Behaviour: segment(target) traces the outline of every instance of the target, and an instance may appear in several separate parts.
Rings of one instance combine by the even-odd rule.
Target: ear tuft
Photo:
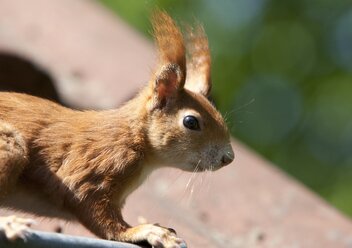
[[[158,51],[159,61],[159,66],[171,63],[178,65],[183,73],[184,78],[186,75],[186,59],[184,42],[182,34],[176,24],[170,16],[165,12],[158,10],[156,10],[153,15],[152,22],[154,31],[154,35]]]
[[[209,97],[212,85],[211,82],[211,58],[209,49],[208,40],[203,27],[199,24],[197,24],[196,28],[192,29],[193,28],[188,27],[187,46],[188,51],[187,66],[187,80],[185,86],[185,88],[193,92],[202,94],[207,97]]]
[[[156,71],[153,75],[151,81],[151,86],[153,90],[153,107],[161,107],[165,105],[176,97],[178,92],[182,90],[184,86],[186,75],[186,57],[183,37],[181,32],[171,17],[163,11],[156,10],[152,19],[154,34],[158,52],[158,64],[156,68]]]

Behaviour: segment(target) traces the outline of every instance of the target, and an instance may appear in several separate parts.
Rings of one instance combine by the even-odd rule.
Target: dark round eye
[[[200,130],[199,124],[197,118],[193,116],[189,115],[185,117],[184,117],[183,121],[183,125],[187,128],[193,130]]]

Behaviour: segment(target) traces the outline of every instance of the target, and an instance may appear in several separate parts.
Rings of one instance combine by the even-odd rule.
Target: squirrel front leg
[[[144,224],[132,227],[126,223],[123,219],[120,208],[111,203],[109,199],[105,197],[101,197],[90,200],[83,201],[77,209],[77,216],[84,225],[94,233],[99,236],[106,239],[132,243],[147,242],[153,247],[168,248],[187,248],[186,243],[181,239],[177,237],[175,231],[171,229],[162,227],[157,224]]]
[[[19,177],[28,163],[28,155],[27,146],[20,132],[12,126],[4,121],[0,120],[0,199],[1,199],[13,191],[16,186]],[[0,216],[0,233],[3,233],[7,239],[12,241],[18,238],[24,238],[25,234],[29,227],[34,221],[30,219],[25,219],[12,216],[4,217]]]
[[[146,168],[144,157],[142,152],[138,152],[138,146],[131,144],[130,140],[122,140],[123,136],[119,141],[121,145],[115,144],[116,150],[104,146],[112,144],[105,139],[102,147],[95,143],[83,146],[86,152],[81,152],[81,149],[72,149],[70,156],[66,158],[67,163],[64,163],[57,172],[56,175],[64,190],[60,191],[65,194],[58,199],[63,202],[64,206],[74,214],[82,224],[98,236],[105,239],[136,243],[145,241],[154,247],[175,248],[179,248],[186,247],[184,242],[180,239],[176,237],[175,233],[166,228],[161,227],[157,225],[143,225],[132,227],[124,221],[121,211],[126,196],[143,182],[144,178],[152,168]],[[102,152],[98,154],[92,152],[97,150]],[[135,149],[131,149],[132,145]]]
[[[123,220],[122,216],[121,211],[118,207],[111,203],[109,199],[104,196],[96,197],[90,199],[86,199],[75,205],[74,211],[78,219],[90,230],[95,234],[100,237],[105,239],[114,240],[120,240],[120,234],[127,230],[130,226]]]

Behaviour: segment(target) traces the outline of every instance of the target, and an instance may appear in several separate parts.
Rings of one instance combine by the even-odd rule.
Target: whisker
[[[186,185],[186,190],[187,190],[191,182],[195,176],[198,171],[199,163],[200,165],[200,159],[196,166],[191,175]]]
[[[229,123],[228,121],[229,117],[231,117],[230,115],[235,112],[237,112],[247,107],[253,103],[255,102],[255,98],[252,98],[249,102],[242,105],[236,108],[229,111],[226,111],[223,115],[223,116],[225,123]],[[253,112],[247,111],[244,112],[248,113],[252,113]]]
[[[236,112],[247,107],[253,103],[255,102],[255,98],[252,98],[249,102],[242,105],[232,110],[227,114],[230,114]]]
[[[207,170],[206,173],[205,178],[207,186],[206,187],[206,194],[209,194],[211,182],[210,180],[212,177],[212,175],[211,175],[214,168],[214,167],[212,164],[210,167],[210,170]]]
[[[176,171],[174,172],[178,174],[173,178],[173,179],[167,186],[165,191],[161,196],[161,197],[165,197],[170,190],[180,178],[185,172],[181,170],[177,170],[177,173]],[[170,176],[170,171],[169,174],[168,176]]]
[[[199,170],[199,166],[201,162],[201,160],[199,160],[191,176],[186,185],[184,196],[187,191],[188,191],[189,195],[187,198],[186,203],[187,206],[189,206],[192,198],[193,196],[194,188],[195,184],[195,180],[194,180],[196,175]],[[191,186],[190,191],[189,188],[190,184]]]
[[[175,179],[168,185],[167,189],[162,197],[165,197],[170,188],[174,185],[185,172],[181,170],[179,170],[179,172]],[[187,190],[194,174],[198,169],[197,170],[197,166],[196,166],[192,173],[192,174],[189,179],[186,185],[186,187],[179,200],[182,201],[184,199],[187,192]],[[166,223],[167,225],[171,225],[170,224],[173,220],[172,216],[171,215]]]

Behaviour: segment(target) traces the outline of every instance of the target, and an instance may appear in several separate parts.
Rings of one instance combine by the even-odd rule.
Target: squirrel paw
[[[13,241],[17,239],[21,239],[25,240],[26,239],[26,235],[28,231],[30,226],[35,223],[35,221],[31,219],[19,218],[15,216],[9,216],[7,217],[0,217],[0,233],[3,233],[5,236],[9,241]]]
[[[141,227],[139,235],[141,235],[145,237],[145,241],[146,239],[150,245],[154,248],[187,248],[186,242],[176,236],[176,232],[173,229],[161,227],[160,225],[156,224],[145,224],[140,226]]]

